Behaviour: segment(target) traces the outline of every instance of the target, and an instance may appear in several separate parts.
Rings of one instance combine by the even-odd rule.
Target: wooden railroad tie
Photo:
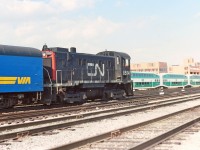
[[[121,135],[121,134],[120,130],[115,130],[117,131],[112,131],[111,134],[111,138],[113,138]]]
[[[150,109],[151,110],[153,110],[155,106],[151,106]]]
[[[78,119],[83,118],[83,114],[78,114],[77,116],[76,114],[76,119]]]
[[[20,139],[28,136],[29,135],[29,131],[23,131],[25,132],[21,132],[17,133],[17,135],[15,139],[15,140],[19,140]]]
[[[86,107],[82,107],[81,110],[82,111],[86,111],[87,110]]]

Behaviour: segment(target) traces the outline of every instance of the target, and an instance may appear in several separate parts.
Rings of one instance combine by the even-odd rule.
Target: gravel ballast
[[[53,148],[58,146],[72,142],[102,133],[117,129],[126,126],[139,123],[144,121],[158,117],[164,115],[194,106],[199,105],[200,101],[200,100],[194,100],[196,101],[187,102],[170,106],[149,110],[128,115],[109,119],[100,120],[100,121],[83,124],[78,125],[68,129],[60,131],[56,130],[52,131],[57,134],[49,135],[31,136],[24,137],[21,141],[15,141],[9,140],[8,142],[4,143],[6,145],[0,145],[0,149],[5,150],[11,149],[18,150],[22,150],[35,149],[40,150]],[[200,137],[200,133],[195,133],[197,134],[196,138],[199,139]],[[184,143],[188,144],[187,142]]]

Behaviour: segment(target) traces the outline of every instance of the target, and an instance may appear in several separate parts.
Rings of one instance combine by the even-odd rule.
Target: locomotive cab
[[[130,82],[131,78],[130,73],[130,56],[128,54],[120,52],[108,51],[103,51],[105,52],[101,52],[96,55],[112,56],[115,58],[115,62],[114,66],[115,70],[115,80],[123,82]]]
[[[119,83],[118,87],[121,89],[124,89],[126,93],[126,95],[133,95],[133,90],[131,77],[130,68],[130,61],[131,57],[127,54],[122,52],[108,51],[104,51],[99,53],[96,55],[111,56],[115,58],[114,67],[113,65],[115,71],[114,76],[114,82]]]
[[[122,80],[120,81],[126,82],[130,81],[130,56],[126,55],[128,54],[120,53],[116,53],[116,60],[115,58],[116,62],[115,65],[117,69],[116,70],[116,79],[118,80]]]

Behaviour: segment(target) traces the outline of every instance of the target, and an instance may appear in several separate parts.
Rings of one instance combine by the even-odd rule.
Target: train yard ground
[[[200,130],[198,122],[199,115],[200,92],[199,88],[190,89],[186,89],[184,93],[180,89],[172,90],[166,90],[164,95],[159,95],[159,91],[136,91],[134,98],[118,101],[118,100],[106,102],[92,102],[84,105],[63,107],[38,110],[34,107],[28,110],[20,108],[20,111],[15,111],[11,110],[1,114],[0,119],[1,123],[0,128],[0,149],[50,149],[69,149],[73,148],[78,149],[129,149],[135,147],[141,149],[142,143],[152,140],[144,137],[149,137],[158,131],[160,136],[166,132],[167,127],[171,128],[167,130],[174,130],[175,135],[171,135],[163,139],[159,143],[160,138],[155,140],[154,146],[147,145],[148,149],[184,149],[188,147],[188,140],[193,139],[192,143],[196,141],[200,136]],[[198,124],[190,124],[187,129],[184,128],[176,133],[174,123],[177,127],[192,121]],[[198,141],[196,145],[191,145],[190,149],[194,149],[199,145]],[[156,124],[157,129],[154,127],[150,128],[151,124],[149,123]],[[165,129],[161,129],[164,125]],[[136,139],[136,133],[138,134]]]

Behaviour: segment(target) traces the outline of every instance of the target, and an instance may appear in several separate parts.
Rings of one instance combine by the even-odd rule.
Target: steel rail
[[[33,107],[34,109],[28,110],[28,113],[25,109],[26,112],[22,112],[20,111],[25,111],[23,110],[18,110],[13,112],[13,108],[11,112],[7,109],[3,110],[0,109],[1,110],[0,113],[0,118],[3,117],[10,117],[10,114],[9,113],[16,113],[16,112],[18,113],[16,114],[12,114],[14,115],[21,114],[21,115],[25,113],[27,114],[33,112],[37,111],[38,112],[48,111],[64,109],[68,108],[83,107],[79,105],[77,106],[65,106],[63,109],[63,106],[60,107],[60,105],[55,105],[51,107],[50,106],[48,107],[41,108],[40,109],[41,105],[37,105]],[[145,91],[142,91],[142,95],[134,95],[134,97],[129,97],[128,99],[132,98],[140,100],[140,99],[149,98],[162,97],[175,96],[180,95],[180,96],[184,94],[185,95],[196,93],[198,92],[198,89],[197,88],[193,88],[192,92],[191,90],[186,90],[184,93],[179,91],[179,93],[173,93],[173,91],[177,91],[177,89],[169,92],[170,93],[168,93],[164,95],[154,94],[153,92],[153,94],[150,92],[149,94],[149,91],[152,91],[150,90],[148,90],[144,92]],[[18,107],[21,108],[19,107],[26,108],[28,107],[21,106]],[[102,103],[106,102],[108,101],[102,101]],[[32,106],[27,106],[31,108],[32,108]],[[109,102],[112,103],[116,103],[114,102]],[[41,109],[45,109],[46,110],[41,110]],[[8,114],[5,114],[6,112]],[[21,112],[17,112],[18,111],[19,111]],[[166,91],[168,91],[167,89]],[[4,114],[2,114],[3,112]],[[157,91],[158,93],[158,90]],[[17,110],[17,107],[16,108]]]
[[[175,98],[170,100],[151,102],[153,103],[148,103],[140,105],[134,105],[128,106],[118,108],[114,108],[106,110],[97,111],[93,112],[76,114],[74,115],[57,118],[50,119],[46,120],[42,120],[31,122],[19,124],[4,126],[0,127],[0,131],[10,130],[15,129],[23,128],[31,126],[35,126],[43,124],[51,123],[61,121],[70,120],[79,118],[88,117],[101,114],[115,112],[116,117],[117,116],[124,115],[131,113],[133,113],[150,109],[155,108],[161,107],[174,104],[198,99],[199,97],[191,97],[189,98],[184,99],[180,98]],[[104,118],[101,118],[101,117],[98,119],[103,119],[111,117],[112,117],[112,113],[110,117],[109,114],[108,115],[104,115]],[[122,110],[127,110],[124,112],[116,112],[119,111],[124,111]],[[94,118],[94,119],[99,117],[92,117]],[[92,119],[91,117],[90,120]],[[80,121],[79,123],[81,123]],[[84,121],[83,123],[85,123]]]
[[[52,148],[51,150],[55,150],[57,149],[62,150],[71,149],[80,148],[84,146],[89,145],[96,142],[102,141],[108,139],[109,139],[112,137],[112,133],[120,132],[120,134],[127,132],[128,132],[137,128],[153,123],[167,118],[192,109],[199,108],[200,106],[199,104],[198,106],[196,106],[182,110],[169,114],[159,117],[146,121],[136,124],[121,128],[108,132],[87,138],[77,141],[60,146]],[[149,147],[151,143],[153,145],[158,141],[156,140],[162,139],[162,141],[165,137],[166,136],[170,136],[170,133],[173,133],[173,131],[181,131],[184,127],[188,127],[188,125],[190,125],[195,122],[200,121],[200,117],[196,119],[188,123],[187,123],[180,127],[170,131],[164,135],[163,134],[163,138],[162,138],[159,136],[154,139],[144,142],[144,146],[143,144],[139,145],[136,147],[131,148],[131,150],[139,150],[144,149]]]
[[[180,132],[193,125],[200,121],[200,117],[199,117],[195,119],[175,128],[167,132],[166,132],[163,134],[155,137],[140,144],[136,146],[129,149],[130,150],[136,150],[147,149],[152,147],[171,137],[171,136],[175,136],[174,135],[179,133]]]
[[[73,111],[77,111],[77,112],[82,110],[83,109],[93,109],[97,107],[101,108],[116,105],[118,105],[135,102],[141,103],[144,102],[144,103],[148,101],[157,99],[158,98],[168,98],[173,96],[166,95],[168,96],[152,97],[148,97],[148,99],[140,98],[127,100],[123,100],[115,102],[107,102],[109,103],[104,102],[99,104],[84,105],[80,106],[68,107],[60,108],[45,110],[30,111],[26,112],[21,112],[14,114],[8,114],[0,115],[0,122],[14,120],[27,118],[31,118],[40,116],[45,115],[57,114],[66,113],[72,113]],[[140,100],[143,99],[142,101]]]
[[[138,112],[155,108],[172,105],[175,104],[193,100],[195,100],[194,98],[191,98],[187,99],[182,100],[184,101],[179,100],[174,102],[167,102],[163,104],[158,102],[156,106],[156,101],[155,103],[150,105],[151,106],[142,106],[139,108],[128,110],[124,108],[126,111],[120,112],[116,112],[116,110],[115,109],[114,113],[101,116],[94,117],[73,121],[62,123],[57,124],[55,125],[51,125],[43,127],[40,127],[33,129],[26,130],[10,133],[0,135],[0,140],[10,139],[18,137],[20,135],[24,135],[22,134],[27,133],[30,135],[42,132],[50,131],[56,129],[65,128],[70,127],[74,125],[81,124],[94,121],[98,121],[104,119],[106,119],[119,116],[126,115],[131,113]],[[38,122],[33,122],[31,123],[14,125],[10,126],[0,127],[1,131],[5,130],[9,130],[17,128],[23,128],[27,127],[31,125],[37,125],[40,123]],[[44,120],[46,121],[41,121],[42,124],[51,122],[48,120]],[[91,115],[98,114],[98,112],[94,112],[90,114]],[[83,116],[88,116],[90,115],[88,114],[83,114]],[[107,112],[110,111],[110,112],[113,110],[106,110]],[[55,120],[53,121],[59,121],[57,120],[53,119]]]

